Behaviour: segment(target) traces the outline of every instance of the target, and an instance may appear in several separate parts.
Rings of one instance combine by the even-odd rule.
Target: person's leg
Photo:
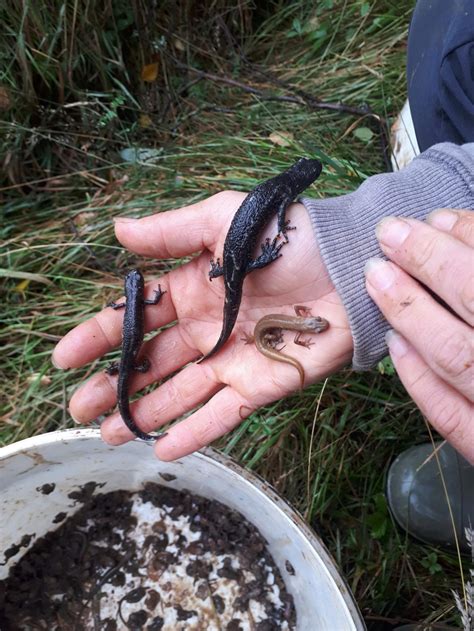
[[[418,0],[413,15],[409,31],[407,59],[407,75],[408,97],[419,147],[422,152],[438,142],[450,141],[459,144],[474,141],[474,0]]]

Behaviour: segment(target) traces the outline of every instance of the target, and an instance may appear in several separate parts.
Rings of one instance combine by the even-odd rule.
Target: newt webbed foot
[[[106,304],[107,307],[110,307],[115,310],[123,308],[126,306],[126,302],[118,303],[116,303],[113,301]]]
[[[248,262],[246,273],[248,273],[256,269],[261,269],[282,256],[280,253],[281,248],[285,245],[285,242],[279,243],[278,244],[279,236],[278,234],[272,241],[268,237],[261,246],[262,253],[255,260]]]
[[[275,329],[270,329],[265,332],[263,337],[264,337],[265,344],[274,349],[280,351],[284,349],[286,345],[284,343],[283,328],[273,328]],[[281,346],[278,348],[279,344]]]
[[[134,370],[141,373],[144,373],[148,371],[151,365],[149,359],[145,358],[142,362],[141,364],[138,364],[133,367]]]
[[[161,290],[161,286],[159,285],[158,284],[158,289],[154,290],[154,298],[152,299],[144,300],[144,304],[147,305],[153,305],[158,304],[158,303],[163,295],[167,291],[165,290]]]
[[[302,333],[298,332],[295,337],[294,339],[294,343],[300,346],[302,346],[309,349],[314,343],[315,342],[310,339],[311,338],[301,339]]]
[[[284,225],[279,225],[279,236],[280,234],[283,236],[285,244],[286,242],[287,244],[289,240],[288,237],[287,232],[291,230],[296,230],[296,226],[292,226],[290,220],[288,219],[282,224]]]
[[[223,268],[220,264],[220,260],[218,257],[215,261],[212,257],[210,263],[209,280],[212,281],[212,279],[221,276],[224,272]]]
[[[303,305],[294,305],[294,310],[297,316],[302,317],[308,317],[312,316],[312,313],[310,308]]]
[[[250,334],[251,333],[244,332],[242,337],[241,340],[242,341],[247,345],[253,344],[255,340],[254,335]]]
[[[118,373],[119,372],[120,362],[117,361],[113,361],[115,362],[111,362],[105,369],[105,372],[109,375],[114,375]]]

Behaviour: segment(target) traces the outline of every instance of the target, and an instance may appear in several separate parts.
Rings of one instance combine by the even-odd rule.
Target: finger
[[[439,230],[450,234],[454,237],[474,249],[474,210],[439,209],[431,213],[427,216],[426,220],[430,225]]]
[[[424,415],[437,431],[457,449],[469,461],[474,465],[474,406],[453,388],[432,371],[425,361],[407,341],[401,335],[394,331],[389,331],[386,338],[390,353],[400,379],[411,396]]]
[[[185,456],[209,444],[234,428],[255,409],[255,402],[250,402],[231,387],[225,387],[212,397],[208,403],[186,419],[173,426],[165,437],[156,442],[155,453],[160,460],[169,461]]]
[[[219,236],[222,228],[231,218],[246,194],[229,191],[224,191],[207,199],[183,208],[155,214],[141,219],[117,218],[115,222],[115,229],[117,238],[124,246],[140,255],[161,258],[175,258],[189,255],[205,249],[215,250],[216,240]]]
[[[175,325],[155,336],[145,344],[139,358],[147,358],[151,364],[148,371],[144,373],[133,371],[130,377],[130,395],[153,383],[158,382],[196,358],[199,353],[188,344],[179,325]],[[88,423],[110,410],[117,402],[117,376],[110,376],[104,370],[94,375],[75,391],[69,403],[69,410],[71,415],[77,423]]]
[[[418,283],[402,270],[392,263],[378,259],[370,259],[366,267],[366,285],[368,293],[378,306],[393,328],[397,329],[413,345],[433,371],[443,380],[447,382],[468,399],[474,400],[473,336],[470,328],[434,300]]]
[[[427,224],[414,219],[387,217],[378,224],[376,232],[382,249],[389,258],[436,293],[441,298],[467,323],[474,327],[474,286],[472,270],[473,266],[473,250],[450,234],[440,232]]]
[[[131,406],[132,415],[139,428],[149,433],[158,429],[207,401],[224,386],[215,378],[213,372],[197,364],[191,364],[185,368],[178,374],[168,380],[153,392],[142,397]],[[104,441],[115,446],[127,442],[135,437],[125,425],[119,414],[115,413],[104,421],[101,426],[101,431]]]

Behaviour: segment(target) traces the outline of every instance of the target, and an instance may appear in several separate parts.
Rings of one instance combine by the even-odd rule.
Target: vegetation
[[[162,2],[157,9],[143,1],[13,0],[2,8],[0,103],[3,174],[1,238],[2,326],[0,331],[2,392],[0,443],[5,444],[43,432],[73,426],[67,411],[67,401],[78,382],[99,368],[98,363],[73,372],[56,371],[49,361],[54,342],[117,295],[122,270],[137,262],[148,276],[162,274],[180,262],[137,260],[115,243],[111,219],[118,214],[140,216],[189,204],[226,188],[246,189],[281,170],[299,155],[320,156],[328,168],[312,194],[327,197],[354,190],[364,178],[385,169],[379,118],[390,121],[405,100],[405,45],[412,0],[331,0],[260,3],[264,9],[244,0]],[[269,480],[307,519],[322,537],[345,576],[371,629],[406,621],[459,621],[451,589],[463,594],[459,561],[442,551],[414,542],[397,529],[388,511],[383,491],[389,463],[405,448],[431,439],[425,422],[399,382],[388,360],[368,374],[353,374],[349,369],[292,397],[256,412],[217,446]],[[119,152],[140,147],[153,149],[152,159],[131,163]],[[317,101],[343,104],[360,110],[356,114],[319,108]]]

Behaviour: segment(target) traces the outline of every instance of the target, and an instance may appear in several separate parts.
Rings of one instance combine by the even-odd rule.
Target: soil
[[[2,631],[35,630],[81,630],[85,629],[111,631],[145,629],[149,631],[288,631],[296,629],[296,615],[293,599],[286,589],[280,573],[268,551],[266,542],[257,529],[242,516],[219,502],[149,482],[140,492],[117,491],[106,493],[95,493],[100,485],[90,482],[68,496],[81,506],[71,517],[61,512],[51,520],[60,526],[37,540],[11,569],[7,578],[0,582],[0,627]],[[5,562],[30,543],[24,540],[4,551]],[[54,492],[54,488],[40,489],[45,495]]]

